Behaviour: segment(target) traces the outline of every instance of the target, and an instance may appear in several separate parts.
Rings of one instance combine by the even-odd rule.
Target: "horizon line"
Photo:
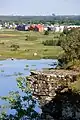
[[[26,17],[24,16],[28,17],[27,16],[33,17],[32,16],[36,17],[39,16],[56,16],[54,17],[59,16],[80,16],[80,14],[61,14],[55,15],[57,14],[51,15],[20,15],[16,14],[18,15],[13,14],[9,15],[10,14],[0,14],[0,16],[19,16]]]

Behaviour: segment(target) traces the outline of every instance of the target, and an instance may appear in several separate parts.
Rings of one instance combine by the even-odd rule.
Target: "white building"
[[[46,27],[44,27],[44,31],[47,31],[49,29]]]
[[[74,28],[80,28],[80,24],[79,26],[77,25],[71,25],[66,27],[69,29]]]
[[[2,29],[2,25],[0,25],[0,31]]]
[[[65,27],[64,26],[60,26],[60,30],[58,31],[62,32],[63,32],[63,31]]]
[[[60,27],[59,26],[55,26],[55,32],[60,32]]]

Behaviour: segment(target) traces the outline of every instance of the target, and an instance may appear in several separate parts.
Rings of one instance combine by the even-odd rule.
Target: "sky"
[[[0,0],[0,15],[52,15],[52,13],[56,14],[57,15],[80,15],[80,0]]]

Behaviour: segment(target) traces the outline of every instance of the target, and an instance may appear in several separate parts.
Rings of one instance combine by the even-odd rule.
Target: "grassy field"
[[[54,39],[53,40],[57,39],[58,34],[51,33],[48,35],[44,35],[44,33],[35,32],[29,31],[24,31],[8,30],[0,30],[0,59],[13,58],[11,57],[16,58],[22,59],[20,58],[27,59],[37,59],[46,58],[44,59],[51,58],[56,58],[63,52],[61,48],[62,47],[56,46],[45,46],[41,43],[46,40],[50,40]],[[15,49],[15,45],[19,46],[17,47],[19,48]],[[37,55],[33,54],[36,53],[37,53]],[[28,39],[26,39],[27,37],[28,35]]]

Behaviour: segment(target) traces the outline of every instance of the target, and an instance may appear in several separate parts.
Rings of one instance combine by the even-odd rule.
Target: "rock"
[[[61,92],[62,93],[68,92],[68,88],[64,88]]]
[[[50,97],[48,97],[44,100],[51,101],[53,99]]]
[[[68,70],[48,70],[50,71],[46,70],[48,71],[31,71],[30,80],[28,81],[31,81],[31,85],[33,92],[33,94],[39,98],[41,102],[43,102],[42,104],[46,103],[46,101],[49,101],[53,98],[58,94],[63,93],[69,91],[69,90],[71,83],[77,80],[77,76],[80,75],[80,72],[76,72]]]
[[[56,92],[53,96],[55,97],[56,96]]]
[[[31,71],[31,75],[37,75],[39,73],[35,71]]]

